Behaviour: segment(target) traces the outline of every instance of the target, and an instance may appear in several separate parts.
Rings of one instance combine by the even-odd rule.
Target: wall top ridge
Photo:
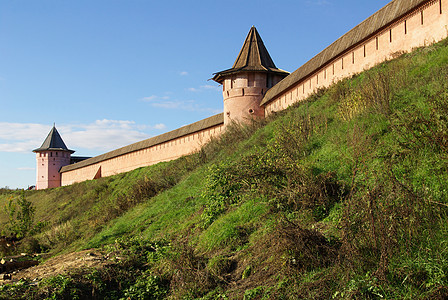
[[[87,159],[80,162],[62,167],[60,172],[62,173],[91,165],[116,157],[147,148],[173,140],[177,138],[198,132],[208,128],[224,124],[224,118],[223,113],[221,113],[207,118],[171,131],[127,146]]]
[[[389,3],[371,16],[346,33],[299,68],[281,81],[275,86],[268,90],[260,105],[265,105],[277,96],[288,89],[295,84],[301,81],[329,62],[335,59],[346,51],[374,35],[375,33],[388,26],[411,11],[419,7],[434,1],[435,0],[394,0]]]

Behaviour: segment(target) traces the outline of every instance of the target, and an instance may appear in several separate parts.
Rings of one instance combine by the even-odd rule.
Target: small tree
[[[9,221],[7,226],[7,230],[14,234],[19,238],[23,238],[33,229],[34,215],[35,209],[31,202],[26,200],[24,193],[23,192],[15,202],[12,196],[5,207],[5,209],[8,215]]]

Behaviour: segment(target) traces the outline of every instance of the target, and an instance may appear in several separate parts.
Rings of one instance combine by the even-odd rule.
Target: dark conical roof
[[[276,73],[282,75],[288,75],[288,72],[281,70],[276,67],[263,42],[258,32],[254,26],[252,26],[241,50],[232,68],[216,73],[212,79],[220,83],[223,81],[223,77],[229,75],[242,72],[257,72]]]
[[[34,150],[32,151],[35,152],[52,150],[59,151],[68,151],[72,153],[76,152],[68,149],[61,137],[55,126],[53,126],[53,127],[46,138],[41,147]]]

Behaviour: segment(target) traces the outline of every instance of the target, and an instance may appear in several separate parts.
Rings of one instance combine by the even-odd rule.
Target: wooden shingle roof
[[[276,67],[263,42],[258,32],[253,25],[248,34],[235,62],[231,68],[214,74],[213,80],[221,84],[224,79],[223,77],[233,74],[244,72],[254,72],[277,73],[285,76],[289,74],[288,72],[281,70]]]
[[[98,156],[87,159],[80,162],[62,167],[60,173],[73,170],[97,163],[133,152],[148,148],[166,142],[194,133],[216,126],[222,125],[224,122],[224,118],[223,113],[218,114],[202,120],[182,127],[177,129],[151,138],[105,153]]]
[[[393,0],[381,9],[338,39],[306,63],[269,90],[267,92],[260,105],[264,105],[288,89],[295,84],[305,79],[317,70],[338,57],[345,52],[371,37],[384,28],[386,28],[412,10],[431,1],[432,0]]]
[[[46,138],[41,146],[33,151],[34,152],[47,151],[67,151],[72,153],[76,152],[68,149],[61,137],[54,124],[54,126],[53,127]]]

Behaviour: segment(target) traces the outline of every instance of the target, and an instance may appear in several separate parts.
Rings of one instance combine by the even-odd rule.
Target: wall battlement
[[[76,182],[108,176],[178,158],[198,150],[213,137],[222,133],[225,129],[225,124],[235,117],[237,121],[242,121],[252,114],[259,117],[284,109],[293,104],[304,100],[318,89],[327,87],[338,81],[368,69],[393,57],[399,53],[410,52],[414,48],[440,41],[448,36],[448,0],[394,0],[341,37],[291,74],[276,68],[255,28],[252,28],[232,68],[215,74],[214,80],[223,85],[224,113],[197,122],[165,134],[124,147],[75,164],[64,166],[60,169],[61,185],[68,185]],[[259,49],[253,53],[254,45]]]

